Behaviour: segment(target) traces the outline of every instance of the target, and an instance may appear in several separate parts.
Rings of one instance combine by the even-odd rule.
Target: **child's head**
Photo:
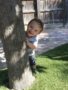
[[[30,36],[35,36],[42,32],[43,30],[43,24],[40,19],[33,19],[28,23],[27,30],[27,35]]]

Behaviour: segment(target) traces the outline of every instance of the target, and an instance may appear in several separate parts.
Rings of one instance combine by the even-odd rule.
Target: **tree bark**
[[[30,86],[35,78],[32,75],[32,73],[30,69],[29,64],[28,58],[26,45],[25,38],[25,34],[23,21],[22,8],[23,8],[21,0],[0,0],[0,36],[2,40],[5,53],[5,55],[7,62],[8,71],[9,81],[10,89],[17,90],[21,90],[28,87],[29,86]]]

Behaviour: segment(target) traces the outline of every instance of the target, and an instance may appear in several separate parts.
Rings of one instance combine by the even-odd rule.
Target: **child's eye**
[[[33,26],[30,26],[30,28],[33,28]]]
[[[37,32],[37,30],[34,31]]]

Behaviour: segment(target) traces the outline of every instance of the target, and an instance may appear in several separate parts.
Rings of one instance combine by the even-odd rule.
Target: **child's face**
[[[28,25],[27,30],[27,35],[30,36],[35,36],[39,34],[41,30],[40,26],[37,22],[33,21]]]

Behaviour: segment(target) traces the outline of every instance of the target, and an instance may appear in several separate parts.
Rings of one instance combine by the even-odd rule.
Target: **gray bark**
[[[10,89],[17,90],[21,90],[28,87],[29,86],[30,86],[34,79],[34,77],[33,77],[30,69],[29,64],[27,53],[26,51],[27,51],[25,40],[24,26],[23,22],[22,13],[22,7],[21,0],[0,0],[0,36],[2,40],[5,53],[5,56],[7,60],[8,72],[9,77],[9,81]]]

